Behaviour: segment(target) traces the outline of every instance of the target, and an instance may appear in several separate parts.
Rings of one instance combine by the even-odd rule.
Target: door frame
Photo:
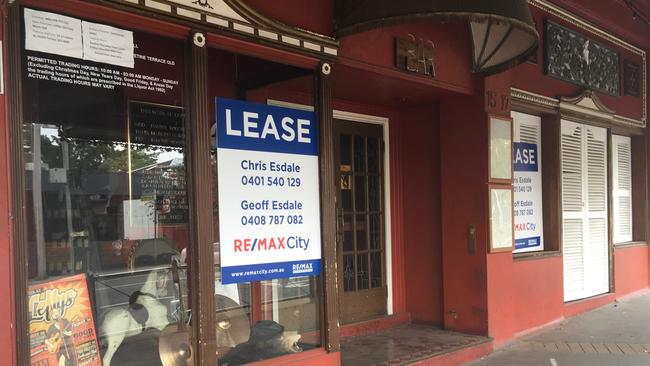
[[[385,208],[384,222],[385,242],[385,262],[386,266],[385,270],[387,291],[387,300],[386,307],[387,315],[393,315],[393,283],[392,270],[393,266],[392,259],[392,234],[391,227],[392,217],[391,213],[392,209],[391,198],[390,145],[389,134],[389,118],[381,116],[365,114],[334,109],[333,112],[333,119],[349,122],[365,123],[369,124],[380,125],[382,128],[384,147],[383,169],[384,173],[384,194],[383,196]],[[309,111],[313,111],[315,107],[312,106],[273,99],[267,99],[267,104],[277,106],[299,109]]]
[[[613,232],[612,184],[611,137],[611,128],[606,126],[595,124],[587,119],[575,118],[570,118],[560,115],[559,120],[560,129],[559,133],[560,145],[562,140],[563,130],[565,123],[582,126],[583,130],[581,133],[581,147],[585,148],[582,152],[586,154],[587,151],[586,128],[595,128],[604,130],[605,134],[605,161],[606,165],[605,174],[605,184],[606,194],[605,213],[604,218],[606,222],[607,238],[606,237],[607,255],[607,291],[600,293],[588,293],[585,288],[586,280],[583,279],[583,289],[580,297],[567,300],[565,289],[566,287],[566,275],[564,265],[562,269],[563,303],[566,304],[612,293],[614,292],[614,275],[613,271],[614,255],[613,249],[614,249],[612,232]],[[568,218],[580,217],[583,221],[583,275],[584,277],[587,266],[585,262],[585,248],[584,233],[591,217],[589,207],[579,215],[573,213],[566,213],[562,204],[560,208],[561,226],[560,236],[561,238],[561,248],[563,259],[566,254],[564,243],[564,220],[568,214]],[[562,168],[563,161],[562,156],[562,147],[560,146],[559,166],[560,168],[560,202],[563,202],[563,191],[562,183],[563,179]],[[588,199],[587,178],[582,180],[583,198],[583,205]],[[586,163],[587,156],[585,155],[582,162]],[[588,234],[587,241],[590,241]]]

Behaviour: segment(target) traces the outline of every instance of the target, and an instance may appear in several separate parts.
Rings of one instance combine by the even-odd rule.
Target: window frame
[[[541,117],[540,132],[540,144],[541,150],[540,159],[543,163],[541,167],[542,183],[542,211],[543,233],[543,250],[513,253],[513,260],[518,261],[541,259],[551,257],[557,257],[562,255],[561,242],[562,227],[561,222],[561,189],[560,130],[561,124],[559,115],[555,109],[548,109],[522,103],[516,103],[511,111]]]
[[[630,240],[617,242],[612,235],[612,246],[615,248],[638,245],[647,243],[648,213],[649,215],[647,204],[635,204],[635,202],[647,202],[648,194],[648,186],[647,175],[648,169],[647,164],[648,160],[647,155],[647,144],[645,136],[638,131],[630,129],[612,128],[611,131],[612,136],[617,135],[629,137],[631,146],[630,152],[631,188],[630,192],[632,205],[631,211],[631,223],[632,227]],[[610,205],[612,205],[611,230],[613,233],[615,229],[615,222],[613,206],[614,205],[613,194],[610,192]],[[614,191],[613,184],[609,191]],[[612,158],[611,152],[609,153],[610,159]],[[614,146],[611,142],[609,146]],[[614,174],[613,168],[611,174]],[[613,182],[613,176],[610,180]]]
[[[332,181],[334,172],[326,164],[331,154],[332,94],[330,73],[321,70],[330,70],[330,65],[316,57],[297,54],[283,49],[270,49],[265,46],[245,40],[234,39],[226,33],[214,29],[210,33],[194,32],[187,23],[165,17],[152,16],[153,13],[127,13],[122,6],[86,3],[56,4],[41,4],[33,0],[15,1],[8,5],[8,61],[7,93],[9,110],[7,123],[10,136],[9,156],[12,172],[21,172],[24,168],[22,127],[23,123],[22,66],[23,51],[22,10],[23,6],[46,11],[50,11],[125,28],[153,33],[158,36],[184,40],[186,44],[185,65],[186,100],[184,104],[188,111],[185,119],[186,139],[201,138],[209,121],[209,105],[203,97],[207,96],[207,48],[194,42],[194,35],[198,33],[209,38],[208,43],[219,48],[242,52],[264,59],[303,67],[314,70],[315,95],[318,117],[321,122],[319,163],[321,181]],[[26,261],[28,248],[26,244],[27,230],[25,178],[23,174],[11,174],[11,200],[13,257],[16,325],[16,359],[19,365],[30,363],[27,299],[28,279]],[[322,303],[319,313],[321,328],[321,348],[303,353],[303,357],[316,357],[324,352],[337,352],[340,348],[336,289],[333,281],[320,280],[325,284],[320,287]],[[203,314],[200,327],[193,327],[190,339],[198,362],[216,362],[214,334],[214,296],[204,296],[193,300],[198,313],[203,309],[213,309]],[[209,142],[188,143],[187,159],[188,191],[211,183],[209,166],[204,155],[208,154]],[[213,219],[211,201],[190,192],[188,197],[191,211],[201,210],[203,219],[199,224],[196,216],[190,219],[192,243],[211,242],[212,235],[204,229],[211,226],[204,221]],[[194,265],[194,271],[204,275],[193,277],[191,286],[197,290],[194,295],[214,293],[212,246],[197,245],[197,258],[210,258]],[[334,211],[332,190],[321,190],[321,217],[325,218]],[[334,276],[326,263],[334,261],[334,250],[326,246],[323,255],[323,276]],[[334,225],[321,218],[323,241],[332,241],[335,237]]]
[[[541,138],[542,150],[542,180],[544,235],[544,251],[540,251],[524,253],[513,253],[513,259],[517,261],[543,258],[562,255],[562,227],[560,214],[562,209],[560,200],[561,196],[560,137],[560,120],[564,117],[560,107],[560,100],[512,88],[512,111],[539,116],[542,120],[542,134]],[[648,194],[648,184],[646,175],[648,171],[647,144],[643,129],[633,126],[625,126],[608,122],[602,122],[590,120],[586,117],[570,117],[569,120],[589,125],[607,128],[609,134],[617,134],[631,137],[632,202],[647,202]],[[648,227],[649,209],[645,204],[632,204],[632,241],[613,244],[610,237],[611,252],[618,247],[642,245],[646,245],[648,240],[646,231]],[[609,203],[611,208],[611,193],[608,193]],[[613,228],[610,224],[610,234]],[[608,158],[611,153],[607,150]],[[608,183],[611,184],[611,175]],[[610,217],[609,223],[614,219]],[[607,167],[612,167],[610,162]],[[610,215],[613,210],[609,209]]]
[[[544,229],[545,213],[544,192],[543,186],[544,184],[544,162],[543,153],[544,155],[542,128],[542,117],[536,114],[534,114],[513,110],[511,113],[513,124],[513,148],[514,150],[516,131],[521,128],[521,124],[518,126],[518,115],[524,115],[520,117],[526,118],[531,117],[539,120],[538,133],[538,149],[537,153],[538,165],[541,181],[539,183],[539,187],[541,195],[541,200],[537,208],[541,209],[541,217],[542,231],[540,240],[541,242],[541,248],[532,250],[527,250],[519,251],[516,249],[512,250],[514,255],[538,255],[541,253],[547,252],[545,244],[545,234]],[[513,155],[513,189],[515,184],[514,179],[516,172],[514,168],[514,161],[515,157]],[[515,195],[518,193],[513,191],[513,200],[515,200]]]
[[[581,257],[582,289],[575,291],[567,290],[567,279],[566,252],[563,256],[564,267],[563,269],[564,301],[569,302],[599,295],[611,291],[613,282],[612,263],[613,263],[611,239],[611,163],[609,159],[609,149],[611,149],[611,133],[608,127],[573,119],[561,118],[561,140],[566,136],[562,130],[572,128],[580,128],[579,144],[580,148],[580,157],[582,170],[580,179],[582,196],[580,198],[582,204],[580,210],[565,210],[563,206],[560,215],[562,222],[562,249],[565,250],[566,244],[564,240],[565,230],[564,221],[574,219],[581,220],[581,237],[580,241]],[[604,240],[605,248],[604,253],[607,279],[606,290],[602,292],[598,269],[599,261],[599,251],[592,238],[598,239],[599,237]],[[591,223],[597,223],[600,219],[603,223],[605,232],[604,238],[598,235],[598,227],[594,227]],[[599,155],[604,165],[599,176],[595,174],[594,181],[590,180],[593,172],[598,172]],[[605,145],[600,156],[596,146],[590,146],[590,142],[599,142]],[[606,195],[602,199],[602,209],[598,209],[599,203],[599,186]],[[560,181],[564,182],[563,174]],[[562,193],[560,198],[564,201]],[[597,178],[603,178],[602,182]]]
[[[611,167],[611,178],[610,176],[611,185],[609,194],[611,201],[611,218],[612,244],[615,245],[632,241],[634,229],[633,210],[634,203],[632,199],[632,193],[634,188],[632,183],[632,139],[628,136],[616,134],[611,134],[609,156]],[[628,213],[629,217],[629,232],[624,234],[619,234],[619,227],[621,223],[621,216],[623,213],[619,207],[621,197],[625,197],[630,200]],[[627,158],[628,169],[627,176],[629,187],[628,189],[620,188],[620,178],[621,174],[620,167],[621,160]],[[628,150],[626,157],[620,157],[619,145],[626,145]]]

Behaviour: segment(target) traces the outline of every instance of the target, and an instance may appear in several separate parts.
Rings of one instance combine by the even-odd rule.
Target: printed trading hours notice
[[[226,99],[217,98],[216,103],[219,213],[222,283],[234,283],[319,274],[321,253],[320,209],[318,179],[318,131],[316,118],[313,112]]]

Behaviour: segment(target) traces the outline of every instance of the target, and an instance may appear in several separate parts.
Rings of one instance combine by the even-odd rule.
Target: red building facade
[[[338,1],[201,1],[167,0],[39,1],[0,2],[3,15],[0,125],[6,148],[0,156],[0,170],[8,172],[0,184],[0,227],[5,264],[0,266],[3,322],[1,359],[17,366],[48,357],[82,357],[75,339],[49,350],[50,328],[34,328],[38,298],[49,289],[64,290],[63,282],[84,273],[77,285],[88,299],[76,298],[71,328],[57,335],[78,334],[83,319],[93,335],[85,346],[92,364],[128,362],[129,353],[148,358],[170,333],[180,334],[194,361],[202,365],[229,359],[232,364],[255,361],[265,364],[340,364],[340,345],[343,339],[413,322],[491,338],[488,346],[460,356],[464,362],[527,333],[650,287],[650,249],[648,245],[647,52],[650,48],[650,9],[638,2],[603,1],[587,5],[572,1],[528,0],[537,47],[516,51],[496,69],[481,70],[504,49],[517,47],[516,26],[498,30],[508,17],[469,17],[444,12],[413,12],[371,25],[361,22],[346,30]],[[320,275],[229,284],[221,283],[220,196],[231,193],[219,187],[215,97],[314,112],[319,124],[318,174],[321,251]],[[116,35],[132,37],[133,64],[124,49],[105,59],[87,50],[77,55],[60,45],[76,42],[75,23],[82,46],[105,25]],[[237,360],[234,351],[263,332],[300,334],[300,353],[293,349]],[[534,145],[536,175],[529,180],[518,169],[518,144]],[[58,35],[61,43],[39,39],[39,28]],[[116,333],[128,333],[114,346],[114,359],[106,358]],[[132,294],[154,291],[155,304]],[[132,324],[106,320],[124,315]],[[136,311],[144,306],[148,315],[142,321]],[[74,356],[60,353],[72,346]]]

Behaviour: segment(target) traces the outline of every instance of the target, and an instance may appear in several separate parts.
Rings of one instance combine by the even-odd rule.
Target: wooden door
[[[380,125],[342,121],[336,120],[335,157],[335,164],[337,184],[337,246],[340,312],[340,323],[345,324],[365,320],[386,314],[387,289],[386,280],[386,258],[384,222],[385,218],[384,185],[383,129]]]

